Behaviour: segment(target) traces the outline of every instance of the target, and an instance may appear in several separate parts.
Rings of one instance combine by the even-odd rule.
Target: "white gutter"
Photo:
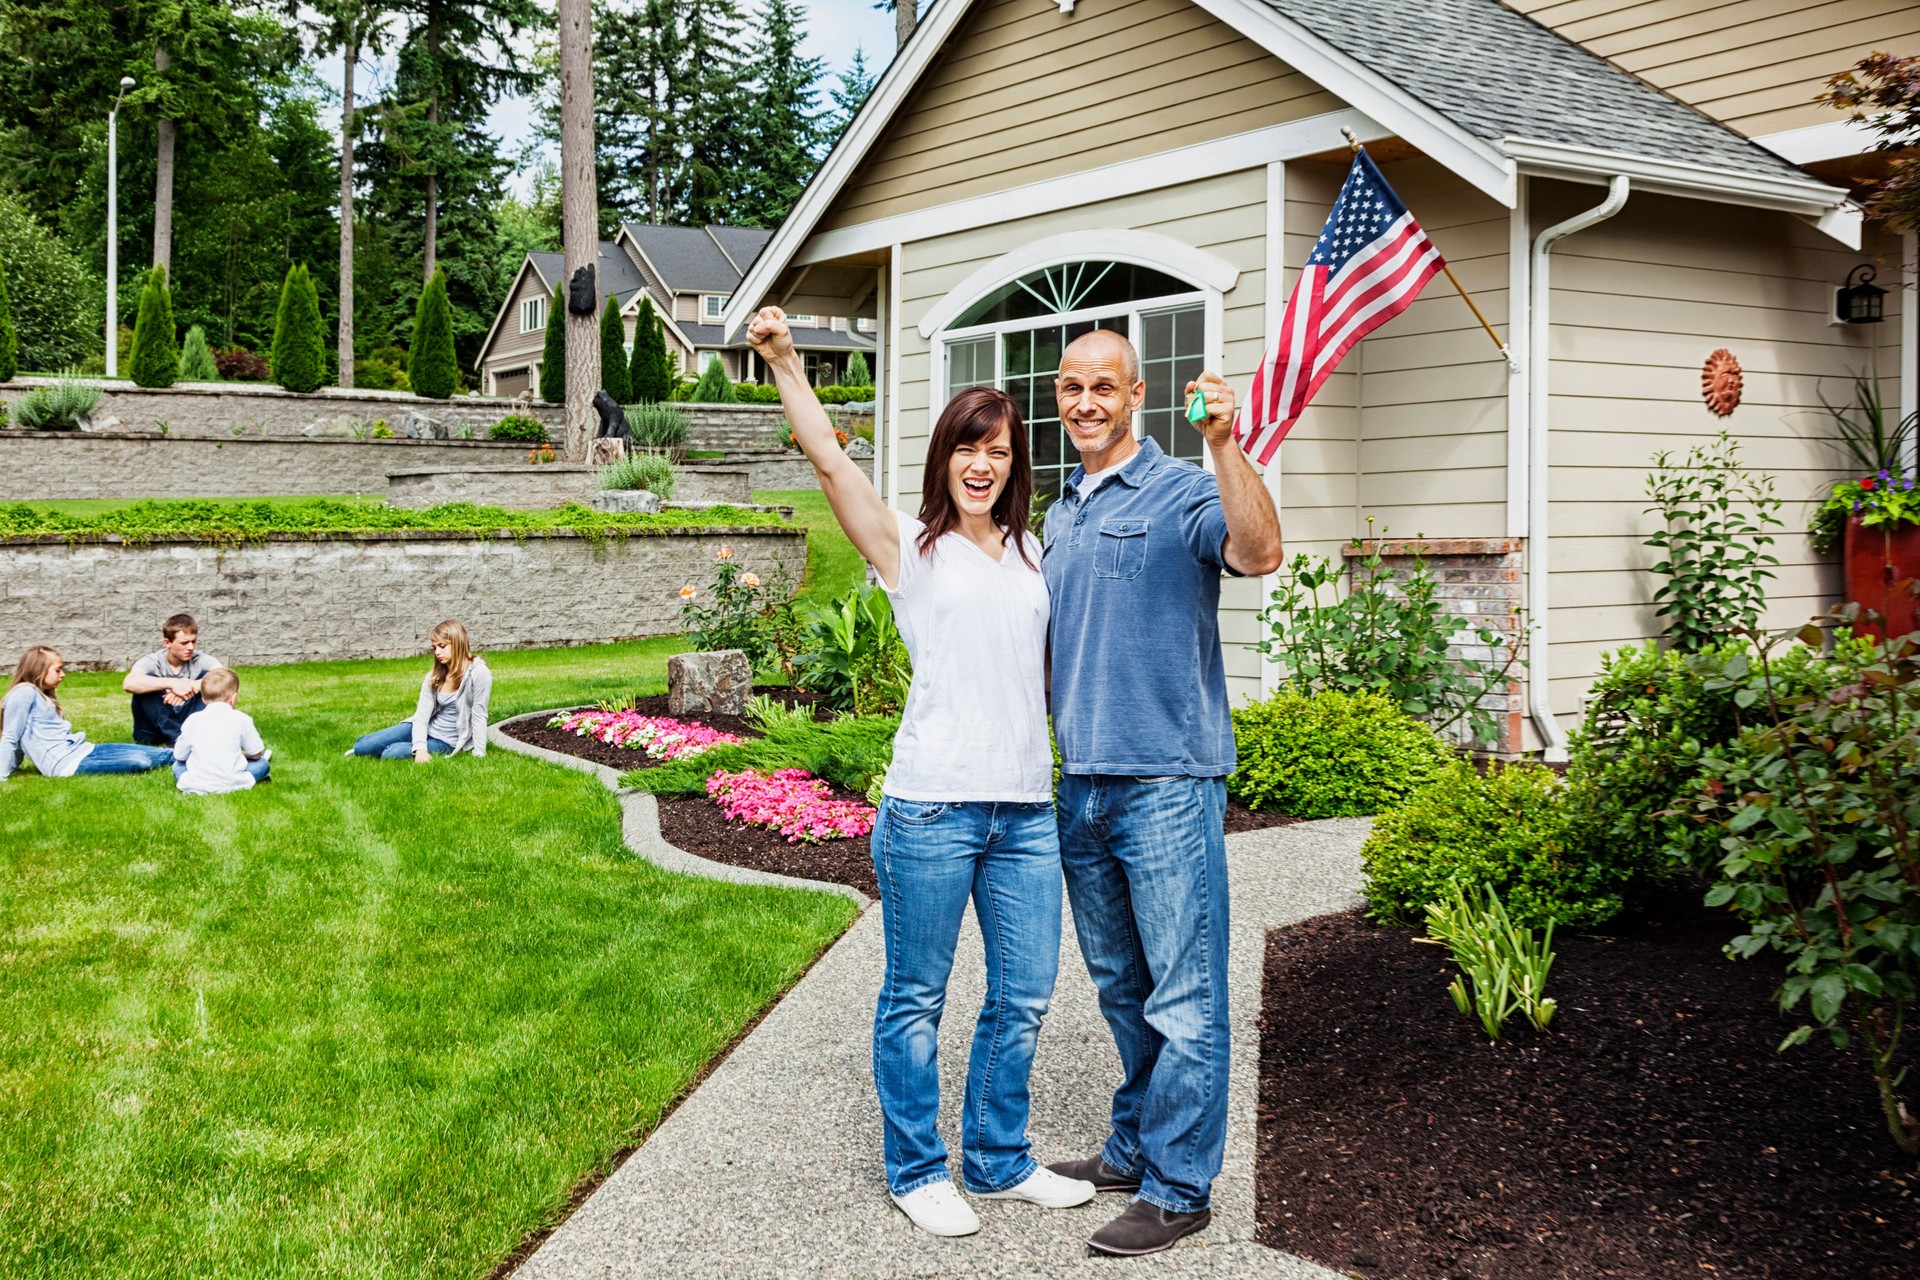
[[[1529,711],[1546,745],[1544,758],[1551,763],[1568,759],[1566,735],[1550,706],[1549,641],[1549,487],[1548,451],[1549,429],[1549,254],[1559,240],[1611,218],[1626,204],[1631,179],[1619,173],[1610,179],[1607,198],[1600,204],[1540,232],[1533,241],[1530,253],[1528,432],[1526,591],[1529,629],[1527,686]]]

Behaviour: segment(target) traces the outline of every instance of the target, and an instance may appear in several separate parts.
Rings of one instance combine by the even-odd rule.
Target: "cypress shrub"
[[[656,315],[649,296],[643,295],[638,312],[635,338],[629,374],[631,400],[636,403],[660,403],[668,400],[673,390],[673,375],[669,363],[663,328]]]
[[[137,385],[144,387],[169,387],[179,378],[180,356],[165,268],[156,265],[149,274],[141,292],[136,321],[130,376]]]
[[[691,400],[697,403],[733,403],[737,400],[733,383],[726,375],[719,354],[713,354],[692,393]]]
[[[220,380],[219,371],[202,326],[194,325],[189,330],[182,347],[180,362],[180,377],[185,381],[208,382]]]
[[[0,382],[10,381],[17,372],[18,345],[12,318],[10,301],[6,285],[5,263],[0,261]]]
[[[601,355],[601,388],[623,405],[632,399],[629,387],[628,361],[624,343],[624,328],[616,298],[610,294],[602,313],[600,341]]]
[[[863,353],[856,350],[849,358],[842,385],[850,387],[871,386],[873,381],[872,375]]]
[[[457,391],[459,372],[453,337],[448,289],[444,268],[438,268],[423,290],[417,307],[410,351],[408,373],[412,391],[419,396],[436,399],[447,399]]]
[[[324,384],[326,368],[325,340],[316,288],[304,263],[290,266],[284,282],[270,352],[269,364],[273,379],[283,388],[297,392],[312,392]]]
[[[539,393],[542,400],[549,403],[561,403],[565,402],[566,372],[566,348],[564,326],[564,305],[561,288],[556,285],[549,304],[540,379]]]

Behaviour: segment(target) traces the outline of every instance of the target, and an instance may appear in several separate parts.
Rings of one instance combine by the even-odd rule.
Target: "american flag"
[[[1357,153],[1327,222],[1288,301],[1272,351],[1255,375],[1248,400],[1239,410],[1234,433],[1246,453],[1265,465],[1309,402],[1348,351],[1364,337],[1406,308],[1445,261],[1364,151]]]

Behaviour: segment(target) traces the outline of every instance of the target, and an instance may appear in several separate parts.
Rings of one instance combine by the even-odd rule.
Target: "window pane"
[[[1142,376],[1148,386],[1141,419],[1141,435],[1155,440],[1168,455],[1199,463],[1205,454],[1204,436],[1185,418],[1185,386],[1201,373],[1204,359],[1204,306],[1197,304],[1142,316]]]
[[[1136,300],[1195,292],[1194,286],[1166,274],[1142,266],[1104,261],[1082,261],[1049,267],[1030,274],[989,294],[953,322],[956,327],[1042,317],[1068,312],[1107,307]]]

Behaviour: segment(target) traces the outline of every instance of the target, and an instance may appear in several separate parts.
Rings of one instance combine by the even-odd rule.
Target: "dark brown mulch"
[[[727,820],[717,805],[703,796],[658,796],[661,832],[667,842],[684,851],[721,863],[803,878],[849,885],[871,898],[879,897],[868,837],[843,838],[817,843],[788,843],[787,838],[770,829]],[[857,798],[835,788],[833,795],[841,799]]]
[[[542,719],[512,722],[503,728],[508,736],[538,747],[588,759],[624,772],[650,767],[657,763],[639,750],[608,745],[595,739],[548,728]],[[829,719],[832,713],[819,703],[818,695],[781,686],[760,686],[754,693],[771,696],[788,707],[813,706],[817,720]],[[762,736],[746,718],[728,715],[686,717],[712,728],[746,738]],[[667,696],[663,694],[635,700],[632,708],[642,715],[668,717]]]
[[[1425,1280],[1684,1277],[1879,1280],[1920,1276],[1920,1170],[1891,1143],[1862,1056],[1835,1051],[1824,1039],[1778,1055],[1774,1049],[1796,1022],[1778,1014],[1771,995],[1782,971],[1777,959],[1734,962],[1722,956],[1732,919],[1691,903],[1670,906],[1665,919],[1613,936],[1558,936],[1549,989],[1560,1009],[1546,1034],[1522,1025],[1494,1045],[1445,993],[1454,971],[1444,950],[1346,912],[1270,933],[1266,951],[1260,1075],[1257,1210],[1262,1241],[1355,1275]]]

